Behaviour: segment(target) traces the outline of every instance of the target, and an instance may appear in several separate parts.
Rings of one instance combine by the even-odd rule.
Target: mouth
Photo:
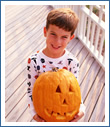
[[[55,113],[52,111],[48,111],[50,110],[46,109],[45,112],[46,113],[48,117],[57,116],[57,119],[65,119],[66,112],[65,114],[64,112],[64,115],[59,114],[61,113]]]
[[[52,43],[51,45],[53,49],[57,50],[62,46],[54,46]]]
[[[47,109],[45,109],[45,113],[46,113],[48,117],[55,116],[57,120],[58,119],[65,119],[65,117],[69,117],[75,114],[75,111],[68,112],[64,112],[64,114],[56,113],[54,111],[50,111]]]

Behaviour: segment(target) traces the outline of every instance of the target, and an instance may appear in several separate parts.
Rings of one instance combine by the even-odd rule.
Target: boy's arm
[[[27,86],[28,86],[27,90],[28,102],[28,106],[30,110],[30,114],[31,114],[33,119],[38,122],[45,122],[45,120],[44,120],[40,117],[38,116],[35,110],[33,105],[32,94],[33,87],[35,82],[38,77],[37,68],[36,69],[37,64],[36,66],[37,62],[36,63],[34,58],[32,59],[33,58],[28,58],[27,67]]]
[[[27,67],[27,90],[28,102],[28,106],[30,109],[30,113],[32,116],[33,117],[36,113],[34,109],[32,98],[32,91],[34,83],[36,79],[35,76],[36,78],[36,73],[37,73],[34,68],[33,64],[33,60],[32,62],[31,58],[28,58]]]
[[[71,72],[74,74],[78,81],[79,81],[79,62],[76,58],[75,63],[73,60],[72,64],[73,63],[71,66],[71,68],[74,68],[70,70],[72,71]],[[77,117],[73,120],[72,121],[72,122],[76,122],[78,120],[82,118],[82,117],[85,113],[85,104],[84,106],[83,101],[81,97],[81,102],[79,112],[75,117]]]

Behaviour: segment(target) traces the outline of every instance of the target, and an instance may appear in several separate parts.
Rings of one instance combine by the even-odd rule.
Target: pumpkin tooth
[[[66,116],[66,112],[65,111],[64,116]]]
[[[58,116],[57,113],[53,112],[52,116],[57,117]]]
[[[69,117],[73,116],[78,113],[76,110],[74,110],[66,113],[67,117]]]
[[[51,111],[51,116],[53,113],[53,111]]]
[[[49,117],[51,117],[51,116],[47,109],[44,110],[46,115]]]
[[[58,120],[64,120],[65,118],[65,116],[59,115],[55,118]]]
[[[47,109],[48,113],[51,114],[53,112],[51,110]]]

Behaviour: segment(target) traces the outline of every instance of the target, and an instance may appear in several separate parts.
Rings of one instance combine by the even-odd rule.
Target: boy
[[[78,80],[79,67],[79,63],[77,59],[69,52],[65,49],[70,40],[72,40],[74,37],[74,32],[77,26],[79,20],[77,16],[71,9],[65,8],[59,8],[61,9],[56,9],[51,11],[48,15],[47,18],[46,27],[44,27],[44,35],[46,38],[46,47],[33,55],[28,59],[28,67],[27,65],[28,79],[27,77],[28,83],[27,81],[28,86],[29,106],[31,110],[31,114],[32,114],[34,120],[42,122],[43,121],[45,121],[37,115],[34,109],[32,99],[32,93],[33,85],[35,81],[40,74],[50,70],[52,70],[53,67],[56,67],[60,69],[66,69],[73,73]],[[80,110],[80,111],[75,117],[72,121],[72,122],[76,122],[77,121],[84,115],[85,110],[85,106],[82,104],[81,103]]]

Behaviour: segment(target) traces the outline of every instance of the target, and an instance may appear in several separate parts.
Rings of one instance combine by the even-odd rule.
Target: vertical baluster
[[[105,51],[104,54],[102,63],[105,64]]]
[[[98,22],[100,23],[102,19],[103,14],[103,10],[102,12],[104,6],[102,4],[99,11],[99,21]]]
[[[73,6],[71,5],[69,5],[69,8],[73,9]]]
[[[95,24],[96,23],[92,22],[92,26],[91,37],[90,44],[90,48],[92,48],[94,36],[95,30]]]
[[[98,44],[100,31],[100,28],[97,26],[96,34],[95,39],[95,45],[94,52],[96,52]]]
[[[83,19],[79,22],[81,22],[80,31],[80,37],[82,38],[83,25],[84,19],[84,13],[82,11],[82,18],[80,19]]]
[[[88,17],[88,23],[87,34],[86,43],[88,43],[90,34],[90,29],[91,23],[91,19],[92,18]],[[93,14],[92,13],[93,7],[93,5],[90,5],[89,15]]]
[[[93,9],[93,5],[90,5],[90,9],[89,13],[91,16]]]
[[[73,5],[72,8],[73,11],[77,14],[79,19],[80,19],[79,15],[80,9],[79,10],[80,6],[78,5]],[[76,38],[79,34],[79,30],[80,20],[74,34]]]
[[[105,31],[103,31],[101,38],[100,46],[99,51],[98,57],[100,58],[102,51],[102,47],[103,49],[105,35]]]
[[[80,32],[80,36],[82,39],[83,35],[82,37],[83,29],[84,18],[84,14],[85,13],[81,12],[81,16],[80,23],[81,21]]]
[[[95,38],[95,42],[94,53],[96,52],[98,43],[99,37],[100,28],[97,26],[97,29]]]
[[[84,32],[85,26],[84,28],[85,24],[84,26],[85,22],[85,15],[84,13],[84,18],[82,31],[82,39],[83,41],[85,34],[84,36]]]
[[[83,40],[85,38],[86,26],[87,19],[87,15],[85,15],[84,19],[84,23],[83,34],[83,38],[82,38]]]
[[[74,9],[76,6],[77,5],[72,5],[71,8],[74,12]]]
[[[87,30],[87,34],[86,43],[88,43],[90,32],[91,20],[88,16],[88,23]]]

